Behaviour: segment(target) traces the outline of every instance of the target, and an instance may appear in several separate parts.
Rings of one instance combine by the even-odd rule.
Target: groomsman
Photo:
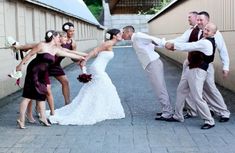
[[[217,88],[215,83],[214,76],[214,67],[212,63],[214,59],[214,56],[212,60],[212,61],[209,65],[207,78],[205,82],[203,90],[204,90],[203,94],[203,98],[207,101],[209,105],[211,110],[217,114],[220,118],[219,122],[225,122],[229,121],[230,113],[227,107],[221,94]],[[223,71],[222,69],[223,76],[225,79],[228,75],[229,71],[229,59],[228,52],[222,35],[217,29],[215,36],[215,42],[219,52],[220,58],[222,62],[223,66]],[[197,25],[199,28],[201,32],[204,28],[209,22],[210,17],[208,13],[203,11],[198,14],[197,19]],[[194,102],[190,96],[186,99],[186,100],[189,105],[191,106],[191,110],[195,111],[197,109],[194,107],[192,107]]]
[[[208,73],[207,78],[205,82],[203,90],[204,90],[203,94],[203,98],[207,101],[210,108],[215,113],[220,116],[220,122],[226,122],[229,120],[230,114],[229,110],[228,110],[223,98],[221,94],[217,88],[215,84],[214,75],[214,69],[213,65],[211,62],[207,71]],[[208,13],[204,11],[201,12],[197,14],[197,24],[193,29],[189,30],[186,31],[182,36],[170,41],[177,42],[190,42],[199,40],[202,35],[202,31],[209,21],[209,17],[210,18]],[[221,33],[217,30],[215,36],[214,34],[216,46],[218,49],[221,61],[222,61],[223,67],[223,75],[225,79],[228,75],[229,69],[229,58],[227,49],[223,38]],[[197,110],[194,102],[191,97],[191,93],[186,99],[186,103],[188,107],[189,106],[190,110],[187,112],[190,114],[186,116],[188,117],[197,115],[196,114]],[[184,65],[188,63],[187,59],[184,63]],[[211,59],[213,63],[214,57],[214,55]],[[193,35],[191,39],[190,38],[191,35]],[[182,71],[182,75],[183,77],[183,73]]]
[[[170,40],[168,41],[175,42],[188,42],[189,40],[189,38],[192,32],[195,34],[196,35],[199,35],[192,31],[196,30],[194,29],[198,29],[197,26],[197,18],[198,12],[194,11],[190,11],[192,12],[189,12],[187,18],[188,16],[188,22],[190,26],[190,28],[185,31],[182,35],[172,40]],[[188,118],[193,116],[197,116],[197,111],[193,108],[195,108],[195,104],[193,102],[189,103],[188,104],[186,100],[185,107],[184,107],[187,111],[186,115],[185,113],[185,118]],[[188,66],[188,60],[186,59],[183,64],[183,68],[182,72],[181,77],[184,77],[185,68]],[[189,41],[196,41],[198,40],[200,36],[197,37],[195,36],[195,40],[190,39],[192,40]]]
[[[171,119],[168,119],[168,121],[177,121],[182,122],[184,121],[183,110],[184,105],[186,97],[191,93],[192,99],[195,103],[199,116],[204,120],[204,125],[200,129],[208,129],[213,128],[215,124],[214,120],[211,115],[210,110],[208,106],[206,101],[202,98],[204,81],[205,83],[207,76],[207,70],[211,61],[211,59],[214,55],[216,49],[214,36],[217,30],[216,25],[212,23],[208,23],[204,29],[203,38],[198,41],[189,43],[177,43],[179,42],[171,43],[169,42],[165,45],[167,49],[183,51],[189,52],[188,59],[188,65],[185,69],[184,76],[182,76],[179,84],[177,88],[176,104],[175,109],[175,113]],[[192,39],[192,34],[191,37]]]
[[[131,40],[133,43],[133,47],[137,55],[140,62],[141,62],[142,66],[150,80],[153,87],[155,93],[162,108],[162,114],[156,118],[154,119],[159,120],[164,120],[168,119],[172,117],[173,111],[168,93],[165,82],[164,73],[164,69],[163,64],[158,53],[156,52],[155,51],[155,45],[159,46],[160,47],[164,47],[163,42],[164,40],[159,39],[140,32],[135,33],[135,30],[133,26],[127,26],[123,28],[123,34],[122,36],[124,40]]]

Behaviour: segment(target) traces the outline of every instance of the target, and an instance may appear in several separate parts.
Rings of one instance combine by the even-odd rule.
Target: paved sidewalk
[[[119,48],[115,50],[115,56],[108,66],[107,71],[116,86],[126,113],[126,118],[119,120],[109,120],[101,122],[92,126],[66,126],[54,125],[48,128],[38,124],[26,124],[27,129],[22,130],[17,128],[16,121],[19,104],[21,100],[21,92],[18,92],[1,100],[0,103],[7,102],[8,104],[0,108],[0,152],[19,153],[235,153],[235,119],[234,115],[235,109],[235,94],[222,88],[220,88],[230,109],[233,112],[229,123],[219,123],[217,118],[215,118],[216,126],[209,130],[201,130],[200,128],[203,123],[202,119],[196,118],[186,119],[184,123],[172,123],[154,120],[155,113],[160,111],[159,106],[153,93],[149,82],[139,63],[135,54],[131,48]],[[181,69],[174,63],[168,61],[162,58],[165,68],[166,82],[173,105],[174,105],[176,97],[176,88],[178,84],[181,73]],[[79,72],[77,65],[72,65],[66,68],[66,73],[70,81],[72,98],[74,97],[82,86],[76,79]],[[63,106],[63,97],[61,93],[61,87],[57,81],[52,78],[52,88],[55,99],[56,108]]]

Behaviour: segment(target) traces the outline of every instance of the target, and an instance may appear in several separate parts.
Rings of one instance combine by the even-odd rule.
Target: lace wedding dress
[[[77,96],[73,99],[71,103],[60,108],[55,110],[55,115],[49,117],[50,122],[55,124],[66,125],[91,125],[104,120],[109,119],[120,119],[126,117],[118,95],[116,89],[111,80],[105,71],[106,66],[111,59],[113,58],[114,54],[112,51],[101,51],[98,55],[94,61],[91,65],[89,71],[92,75],[92,80],[89,82],[83,85]]]

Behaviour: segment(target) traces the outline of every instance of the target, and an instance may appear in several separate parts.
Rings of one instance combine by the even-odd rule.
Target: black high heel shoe
[[[46,122],[41,119],[39,119],[39,123],[44,126],[49,127],[52,125]]]

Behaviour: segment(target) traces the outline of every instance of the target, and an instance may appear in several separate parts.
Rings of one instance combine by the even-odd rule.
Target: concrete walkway
[[[216,126],[209,130],[201,130],[200,127],[203,123],[202,119],[196,118],[186,119],[185,123],[170,123],[163,121],[154,121],[155,113],[160,111],[159,106],[153,93],[149,82],[139,63],[135,54],[131,48],[119,48],[115,50],[115,56],[108,66],[107,71],[116,86],[126,113],[126,118],[119,120],[109,120],[101,122],[92,126],[66,126],[54,125],[48,128],[38,124],[26,124],[27,129],[22,130],[17,128],[16,121],[19,104],[21,100],[21,91],[16,93],[1,100],[0,103],[4,102],[8,104],[0,108],[0,152],[19,153],[235,153],[235,120],[234,113],[235,94],[222,88],[220,88],[232,113],[231,120],[227,123],[219,123],[216,117]],[[166,82],[173,105],[175,104],[176,90],[179,80],[181,74],[181,70],[176,64],[162,58],[165,65]],[[71,96],[74,97],[78,92],[82,85],[75,79],[80,71],[76,65],[71,65],[65,69],[71,85]],[[56,104],[56,108],[63,106],[63,97],[61,93],[61,88],[57,81],[52,79],[53,92]]]

